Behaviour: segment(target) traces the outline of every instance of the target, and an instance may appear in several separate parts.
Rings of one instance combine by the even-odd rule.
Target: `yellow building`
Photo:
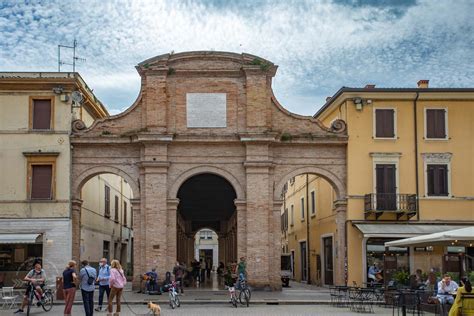
[[[336,119],[343,119],[347,124],[349,140],[347,150],[347,198],[346,245],[338,250],[346,252],[347,264],[347,282],[361,284],[368,281],[368,268],[375,263],[381,271],[380,275],[386,281],[394,278],[394,273],[400,270],[406,270],[412,273],[417,269],[427,272],[433,268],[437,271],[458,273],[464,269],[472,269],[472,258],[474,251],[472,247],[429,247],[385,248],[385,242],[402,238],[474,225],[474,102],[474,89],[428,88],[428,80],[421,80],[416,88],[376,88],[372,84],[362,88],[341,88],[314,116],[328,126]],[[321,263],[310,261],[310,269],[321,273],[322,284],[332,284],[330,279],[323,279],[325,255],[318,240],[335,232],[334,219],[320,230],[314,227],[310,218],[310,240],[311,258],[321,258]],[[294,234],[299,236],[306,233],[295,223]],[[288,248],[299,248],[291,245],[291,224],[288,230]],[[332,206],[329,202],[326,213],[332,218]],[[333,246],[332,256],[337,256],[338,248]],[[317,190],[316,200],[324,199]],[[286,202],[295,204],[295,217],[298,211],[296,202]],[[298,280],[298,263],[294,277]],[[320,281],[315,274],[313,282]]]
[[[108,116],[107,110],[97,99],[80,76],[76,73],[14,72],[0,72],[0,176],[2,180],[0,184],[0,284],[12,284],[29,268],[34,258],[42,258],[47,274],[52,278],[61,274],[65,265],[71,258],[72,241],[70,176],[71,146],[69,139],[73,119],[82,119],[88,126],[96,119]],[[74,90],[77,102],[71,101]]]

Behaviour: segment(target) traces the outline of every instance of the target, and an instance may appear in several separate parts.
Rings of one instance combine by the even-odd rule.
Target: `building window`
[[[427,170],[428,196],[449,196],[448,181],[448,164],[427,164]]]
[[[52,121],[53,113],[53,98],[49,97],[46,98],[42,97],[31,97],[30,100],[30,121],[29,128],[35,130],[51,130],[53,127],[53,119]]]
[[[301,220],[303,221],[305,218],[305,200],[303,196],[301,199]]]
[[[316,204],[315,191],[312,191],[311,194],[311,214],[314,215],[315,215],[316,211]]]
[[[201,230],[203,231],[200,231],[200,239],[203,240],[211,240],[212,238],[212,231],[205,230]]]
[[[426,139],[447,139],[447,124],[446,120],[447,116],[447,109],[426,109],[425,112]]]
[[[126,201],[124,201],[123,210],[124,215],[123,218],[124,216],[123,221],[123,225],[126,226],[127,226],[127,206],[128,206]]]
[[[294,205],[291,205],[290,208],[290,223],[292,227],[294,224]]]
[[[31,165],[32,170],[31,183],[31,199],[39,199],[48,200],[52,199],[52,186],[53,166],[49,164],[45,165]]]
[[[104,216],[108,218],[110,218],[110,187],[106,185],[105,184],[104,191],[105,189],[104,200]]]
[[[115,221],[118,222],[119,220],[119,197],[115,195],[114,198],[114,203],[115,201],[114,205],[115,217]]]
[[[103,258],[106,258],[109,262],[110,256],[110,242],[104,240],[103,243]]]
[[[395,109],[375,109],[375,138],[395,138]]]

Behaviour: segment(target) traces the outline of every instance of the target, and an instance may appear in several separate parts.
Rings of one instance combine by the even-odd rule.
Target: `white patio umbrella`
[[[398,240],[387,242],[385,244],[386,247],[413,246],[422,246],[445,245],[462,245],[472,247],[474,243],[474,226],[458,229],[442,232],[419,236]]]

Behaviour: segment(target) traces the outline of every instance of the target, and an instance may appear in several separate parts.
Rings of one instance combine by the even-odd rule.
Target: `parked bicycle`
[[[179,282],[173,281],[170,286],[168,290],[169,296],[169,303],[172,309],[175,309],[176,307],[180,307],[180,303],[179,296],[176,289]]]
[[[239,300],[242,305],[246,305],[248,308],[250,302],[251,294],[250,288],[248,287],[247,282],[242,273],[241,273],[238,280],[239,284],[239,292],[240,290],[239,296]]]
[[[42,307],[44,311],[48,312],[52,309],[53,305],[53,294],[51,290],[52,289],[44,289],[43,294],[41,295],[39,294],[34,285],[31,281],[28,284],[29,289],[27,307],[27,311],[26,315],[29,316],[30,314],[30,310],[33,305],[33,304],[36,299],[36,306],[38,307]]]

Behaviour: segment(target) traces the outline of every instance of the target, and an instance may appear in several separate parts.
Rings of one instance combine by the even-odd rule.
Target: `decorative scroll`
[[[336,119],[336,120],[332,122],[330,129],[331,132],[336,133],[342,133],[346,131],[347,127],[347,125],[345,121],[341,119]]]
[[[78,119],[77,119],[72,122],[72,130],[75,134],[76,133],[80,132],[86,129],[86,125],[85,124],[82,120]]]

